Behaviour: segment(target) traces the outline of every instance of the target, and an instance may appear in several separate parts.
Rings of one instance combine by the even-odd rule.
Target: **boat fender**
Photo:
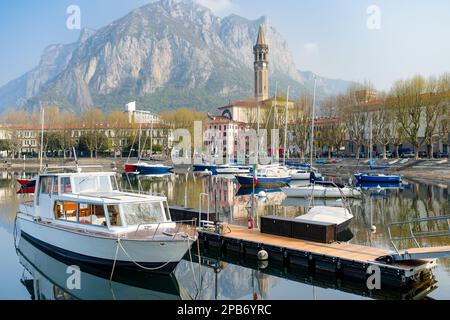
[[[249,216],[248,221],[248,228],[249,230],[253,230],[254,227],[253,218],[252,216]]]
[[[257,255],[259,261],[267,261],[269,259],[269,255],[268,255],[267,251],[263,250],[260,250]]]

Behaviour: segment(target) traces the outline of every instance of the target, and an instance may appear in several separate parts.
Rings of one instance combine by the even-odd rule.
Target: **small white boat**
[[[311,223],[315,222],[337,224],[337,232],[339,233],[346,230],[354,217],[347,208],[339,207],[321,206],[317,206],[310,209],[307,214],[298,217],[295,219]]]
[[[110,268],[114,265],[118,268],[138,268],[161,273],[172,272],[197,238],[197,232],[193,225],[172,222],[166,198],[119,191],[115,173],[60,173],[56,174],[44,173],[38,176],[33,200],[20,204],[17,216],[18,229],[22,237],[39,247],[66,258]]]
[[[308,186],[293,186],[285,188],[282,188],[283,193],[284,193],[289,197],[300,197],[300,198],[313,196],[315,198],[340,198],[344,197],[347,198],[359,198],[363,195],[358,189],[346,187],[342,188],[330,187],[318,185],[310,185]]]

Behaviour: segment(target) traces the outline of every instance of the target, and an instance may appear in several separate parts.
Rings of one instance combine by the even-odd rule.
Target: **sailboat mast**
[[[151,134],[150,132],[151,137],[150,144],[151,144],[150,149],[150,161],[153,155],[153,120],[154,120],[152,115],[151,126]]]
[[[44,135],[44,128],[45,114],[45,110],[42,106],[41,119],[41,138],[40,162],[40,171],[42,171],[43,165],[43,153]]]
[[[141,142],[142,128],[142,124],[141,122],[139,129],[139,135],[138,150],[138,162],[140,162],[141,158]]]
[[[290,88],[288,85],[287,93],[285,115],[285,121],[284,140],[284,146],[283,163],[285,167],[286,165],[286,156],[288,145],[287,147],[288,127],[288,112],[289,96]]]
[[[276,84],[275,96],[274,98],[273,113],[274,111],[273,118],[273,127],[274,131],[276,129],[277,111],[277,103],[278,85],[278,81]],[[275,140],[274,142],[272,138],[272,159],[275,160]]]
[[[313,96],[312,115],[311,135],[311,138],[310,153],[311,158],[310,160],[311,170],[313,166],[314,150],[314,136],[315,116],[315,108],[316,92],[316,88],[317,80],[318,79],[314,78],[314,89]]]

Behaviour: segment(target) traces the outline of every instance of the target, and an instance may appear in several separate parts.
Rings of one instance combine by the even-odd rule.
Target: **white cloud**
[[[311,55],[315,55],[319,53],[320,51],[320,47],[318,43],[316,42],[310,42],[303,45],[303,50],[306,54]]]
[[[234,8],[235,10],[236,6],[232,1],[233,0],[195,0],[198,4],[202,5],[212,10],[214,14],[220,15],[230,13]]]

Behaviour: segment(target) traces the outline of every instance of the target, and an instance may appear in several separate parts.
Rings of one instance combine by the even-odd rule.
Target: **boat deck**
[[[304,251],[324,255],[331,256],[336,258],[362,262],[366,263],[371,262],[377,263],[376,259],[392,254],[389,250],[346,243],[341,243],[337,242],[329,244],[319,243],[271,235],[262,233],[257,230],[250,230],[246,228],[237,226],[229,226],[230,233],[223,235],[226,238],[237,240],[242,240],[280,247],[293,250]],[[397,263],[392,266],[405,267],[411,267],[411,263]],[[413,261],[413,265],[421,265],[428,262],[418,260],[420,261]]]

